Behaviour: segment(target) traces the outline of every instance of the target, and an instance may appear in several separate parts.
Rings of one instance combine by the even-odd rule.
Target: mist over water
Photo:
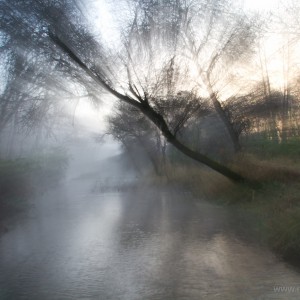
[[[106,161],[109,160],[113,161],[114,155],[119,162],[117,158],[121,153],[120,144],[112,140],[108,140],[104,143],[98,144],[90,138],[83,138],[79,140],[81,141],[76,141],[68,147],[68,152],[70,159],[70,163],[67,172],[67,178],[74,178],[85,175],[101,174],[101,172],[103,176],[109,175],[111,171],[109,166],[105,166]],[[117,175],[117,171],[113,174]],[[118,162],[114,164],[118,165]]]
[[[208,203],[203,199],[196,199],[187,191],[174,186],[158,187],[141,184],[130,164],[120,160],[119,151],[115,146],[104,147],[105,152],[96,152],[92,145],[85,145],[80,152],[76,147],[72,151],[72,158],[66,181],[30,199],[30,208],[11,223],[8,231],[0,235],[0,299],[179,299],[287,299],[286,294],[274,293],[274,286],[298,285],[300,277],[298,272],[279,260],[264,247],[259,245],[251,237],[247,222],[252,222],[251,217],[241,212],[233,212],[223,207],[218,207]],[[297,299],[297,294],[289,294],[289,299]],[[83,169],[77,160],[85,164]]]

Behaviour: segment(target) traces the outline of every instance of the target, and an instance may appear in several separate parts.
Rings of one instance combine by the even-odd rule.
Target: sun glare
[[[118,33],[117,25],[114,20],[110,11],[109,5],[103,0],[96,0],[92,2],[90,13],[94,16],[95,20],[94,24],[95,24],[96,28],[94,28],[100,32],[102,37],[105,40],[110,43],[115,43],[119,36],[119,31]]]

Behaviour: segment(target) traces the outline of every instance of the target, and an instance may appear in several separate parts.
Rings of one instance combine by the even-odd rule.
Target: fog
[[[295,1],[242,1],[220,0],[177,1],[34,0],[0,0],[0,300],[38,299],[299,299],[300,212],[299,208],[300,180],[300,108],[299,3]]]

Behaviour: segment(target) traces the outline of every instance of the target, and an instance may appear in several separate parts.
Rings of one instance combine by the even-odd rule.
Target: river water
[[[174,187],[158,188],[147,186],[130,189],[119,189],[113,186],[106,187],[104,183],[88,178],[85,179],[73,179],[33,200],[31,209],[16,220],[9,230],[0,236],[0,300],[14,300],[23,299],[33,300],[78,299],[210,299],[300,299],[300,290],[275,292],[274,287],[300,287],[300,275],[296,270],[276,258],[271,252],[248,237],[247,218],[239,216],[224,208],[215,206],[199,199],[195,199],[188,193]]]

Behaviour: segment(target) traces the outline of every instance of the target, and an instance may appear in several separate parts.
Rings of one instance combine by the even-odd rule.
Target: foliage
[[[300,139],[295,137],[288,139],[288,141],[284,143],[280,143],[276,140],[272,140],[268,139],[262,134],[255,137],[246,139],[244,143],[245,147],[249,153],[252,153],[261,158],[266,160],[279,157],[283,158],[296,159],[300,156]]]
[[[290,209],[282,211],[272,217],[268,224],[269,226],[270,237],[269,238],[270,243],[275,251],[279,252],[283,257],[294,262],[299,262],[300,242],[300,211],[299,200],[297,206]]]
[[[59,183],[63,176],[68,163],[68,159],[64,150],[60,149],[53,149],[53,150],[38,156],[23,158],[12,160],[0,160],[0,205],[2,209],[20,209],[30,197],[33,197],[35,193],[51,187]]]

